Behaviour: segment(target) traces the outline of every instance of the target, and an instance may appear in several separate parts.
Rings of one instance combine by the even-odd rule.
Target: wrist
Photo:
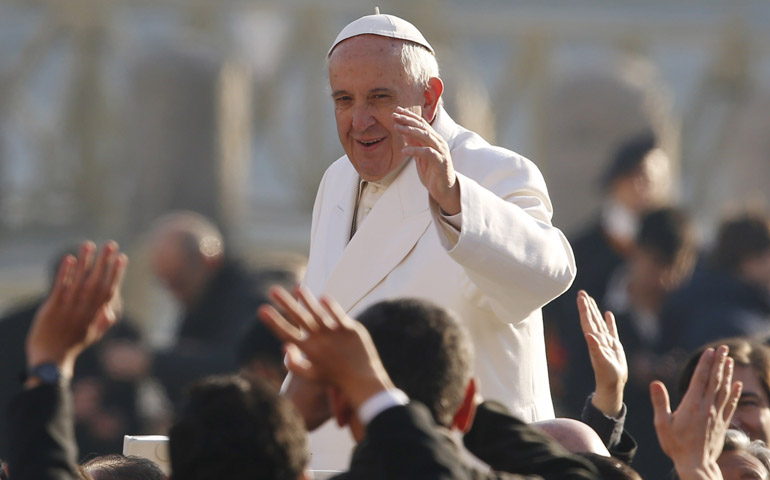
[[[454,184],[440,201],[436,199],[442,213],[448,216],[456,215],[461,212],[461,200],[459,183],[456,178]]]
[[[675,462],[675,469],[680,480],[719,480],[723,478],[718,465],[714,461],[710,462],[706,461],[698,461],[694,462]]]
[[[381,392],[386,390],[395,389],[395,387],[389,379],[385,380],[375,377],[369,377],[355,382],[351,382],[346,386],[344,390],[350,401],[352,406],[356,411],[369,399]]]
[[[591,399],[592,405],[605,415],[614,418],[618,418],[622,410],[623,402],[623,393],[622,389],[601,389],[597,388]]]

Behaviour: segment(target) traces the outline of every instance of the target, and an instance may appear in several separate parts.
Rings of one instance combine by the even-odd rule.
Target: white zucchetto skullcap
[[[376,13],[376,14],[362,17],[348,24],[338,35],[328,52],[327,56],[329,56],[337,45],[343,41],[352,37],[367,34],[382,36],[398,39],[415,43],[424,47],[435,55],[434,49],[427,41],[418,29],[411,23],[396,16]]]

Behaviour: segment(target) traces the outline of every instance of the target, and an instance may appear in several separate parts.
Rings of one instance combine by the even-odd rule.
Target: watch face
[[[31,371],[31,375],[37,377],[44,383],[54,383],[58,382],[61,375],[58,366],[51,363],[35,366]]]

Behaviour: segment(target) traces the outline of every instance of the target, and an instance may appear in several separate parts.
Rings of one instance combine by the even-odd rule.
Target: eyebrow
[[[369,91],[368,94],[381,93],[394,93],[394,90],[386,87],[378,87]],[[342,88],[341,90],[337,90],[332,92],[331,96],[334,98],[340,95],[347,95],[350,93]]]

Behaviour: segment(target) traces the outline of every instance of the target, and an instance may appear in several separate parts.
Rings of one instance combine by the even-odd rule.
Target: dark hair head
[[[770,250],[770,218],[766,215],[756,213],[747,212],[721,223],[719,230],[713,256],[715,268],[734,273],[738,273],[741,266],[746,260]]]
[[[678,208],[666,207],[649,212],[642,218],[639,232],[636,238],[636,246],[652,253],[661,264],[672,267],[676,272],[676,277],[680,279],[688,278],[692,273],[697,255],[697,238],[694,225],[686,214]]]
[[[236,358],[239,366],[244,366],[255,360],[261,360],[266,362],[279,368],[283,368],[283,346],[281,341],[261,322],[255,321],[248,326],[244,334],[239,341],[236,350]]]
[[[401,389],[412,399],[419,401],[428,407],[437,423],[449,427],[457,410],[461,405],[472,372],[473,351],[468,334],[451,313],[445,309],[423,300],[413,299],[399,299],[380,302],[371,306],[358,316],[358,320],[368,329],[386,370],[396,386]]]
[[[704,345],[691,355],[685,364],[680,375],[678,389],[679,399],[681,399],[689,386],[694,371],[703,352],[708,348],[716,348],[720,345],[726,345],[729,349],[728,356],[734,360],[736,366],[751,367],[756,375],[761,386],[766,395],[770,399],[770,347],[752,339],[740,337],[721,339]]]
[[[646,131],[624,142],[615,150],[610,163],[602,176],[602,184],[606,189],[616,180],[627,175],[635,170],[642,162],[651,151],[657,148],[657,140],[655,136],[652,132]]]
[[[599,477],[604,480],[642,480],[640,474],[634,470],[628,465],[622,461],[614,457],[609,457],[587,452],[581,452],[576,454],[587,459],[596,467],[599,472]]]
[[[163,480],[167,478],[158,465],[148,459],[136,456],[125,456],[118,454],[108,454],[93,458],[80,465],[94,480]]]
[[[295,480],[301,475],[309,459],[306,434],[301,420],[288,401],[260,382],[250,383],[235,376],[215,376],[202,380],[191,387],[186,404],[176,422],[170,430],[169,448],[172,470],[172,478],[182,480],[206,480],[224,478],[231,480],[266,478],[281,480]]]

